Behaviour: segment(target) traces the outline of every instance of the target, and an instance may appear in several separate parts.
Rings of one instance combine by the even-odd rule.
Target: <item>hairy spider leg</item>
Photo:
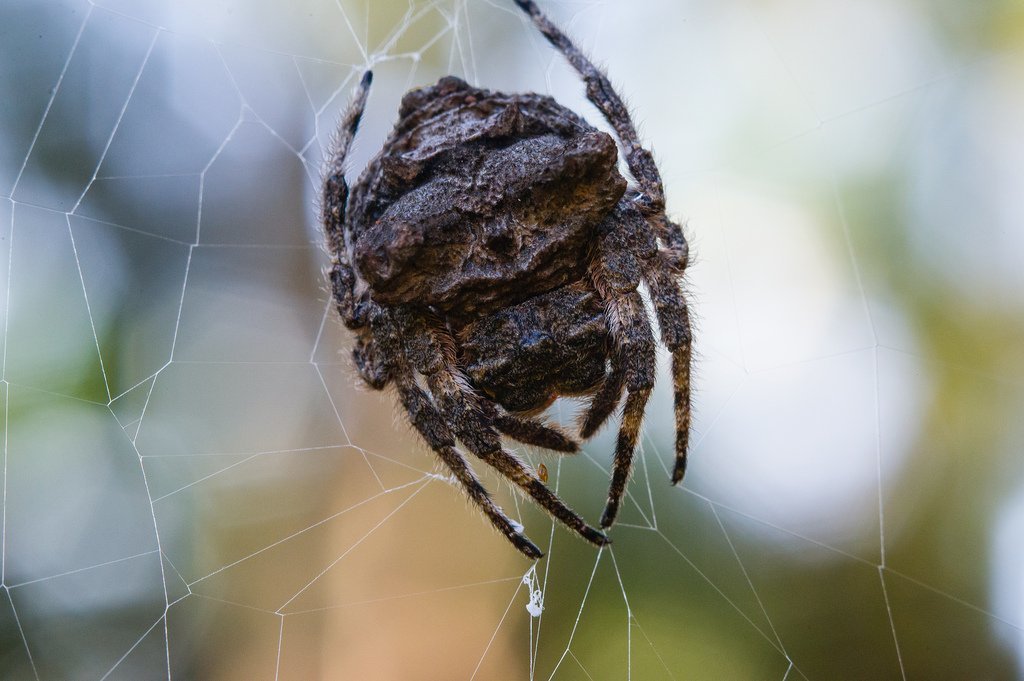
[[[535,25],[548,41],[563,54],[584,80],[588,99],[596,106],[613,128],[623,147],[628,168],[636,180],[644,197],[640,205],[645,215],[654,215],[664,210],[664,192],[661,177],[652,155],[641,143],[626,107],[605,74],[590,61],[563,32],[546,17],[532,0],[515,0],[516,4],[530,16]]]
[[[367,301],[357,299],[355,292],[356,276],[352,265],[346,237],[345,218],[349,193],[349,188],[345,178],[345,161],[365,109],[373,73],[367,70],[362,77],[351,102],[341,121],[329,155],[330,163],[325,178],[322,202],[322,218],[331,258],[330,278],[333,298],[337,309],[347,328],[357,331],[356,343],[352,352],[355,367],[366,384],[377,390],[383,389],[389,380],[387,363],[381,360],[375,343],[367,328]]]
[[[459,372],[454,362],[455,340],[441,327],[405,308],[400,308],[394,311],[401,335],[405,338],[409,358],[414,368],[424,376],[437,406],[446,422],[471,453],[492,467],[517,486],[556,519],[588,541],[598,546],[606,545],[611,541],[600,531],[590,526],[560,499],[516,456],[501,446],[500,439],[481,405],[482,400],[473,390],[467,378]]]
[[[499,406],[488,400],[483,400],[480,407],[499,431],[515,440],[530,445],[563,453],[577,453],[580,445],[574,440],[558,430],[537,422],[531,419],[522,419],[505,412]]]
[[[688,308],[679,280],[687,264],[686,242],[682,239],[680,226],[664,218],[661,223],[668,223],[662,228],[669,233],[663,240],[672,244],[672,232],[678,233],[682,247],[663,249],[643,263],[644,279],[650,293],[657,317],[662,343],[672,352],[672,371],[676,433],[675,459],[671,480],[673,484],[680,484],[686,471],[691,412],[690,378],[692,337]]]
[[[380,348],[394,380],[402,404],[411,423],[462,486],[469,497],[483,512],[493,526],[507,538],[522,553],[530,559],[539,559],[544,554],[497,505],[477,477],[466,459],[455,447],[455,439],[444,418],[430,398],[417,383],[414,372],[402,348],[402,341],[397,326],[387,312],[374,305],[369,316],[374,330],[380,340]]]
[[[357,370],[361,378],[374,390],[382,390],[387,384],[389,380],[387,365],[383,362],[375,343],[370,336],[366,334],[357,336],[352,352],[353,359]]]
[[[617,352],[612,352],[610,359],[611,369],[598,390],[591,399],[590,406],[581,418],[579,434],[582,439],[589,439],[605,422],[619,404],[625,387],[625,376],[622,365]]]
[[[347,327],[351,329],[361,329],[367,325],[366,307],[363,301],[356,300],[354,290],[356,279],[351,263],[346,237],[345,220],[349,191],[344,172],[345,161],[365,108],[372,79],[372,71],[367,71],[362,78],[351,103],[343,117],[329,155],[330,163],[325,176],[322,204],[322,220],[327,238],[329,251],[332,258],[330,277],[332,292],[338,311]]]
[[[589,542],[599,547],[610,543],[609,539],[599,530],[590,526],[545,485],[533,471],[511,452],[503,448],[495,430],[488,427],[483,419],[466,418],[466,414],[475,412],[468,387],[457,375],[447,369],[427,377],[428,383],[438,402],[442,405],[458,404],[445,418],[452,422],[457,436],[472,454],[492,467],[518,487],[554,518]],[[441,406],[443,414],[446,410],[445,406]]]
[[[547,40],[562,53],[584,80],[588,99],[596,106],[615,131],[624,150],[627,165],[641,192],[634,202],[644,215],[655,222],[655,232],[666,246],[672,267],[669,271],[678,278],[686,267],[687,245],[680,227],[665,217],[664,187],[652,154],[642,146],[626,107],[605,74],[583,55],[567,36],[542,13],[533,0],[515,0],[516,4],[527,13]],[[679,306],[671,305],[672,312],[658,313],[663,340],[673,352],[673,373],[676,431],[676,457],[672,478],[673,484],[679,484],[685,472],[691,415],[690,376],[692,338],[685,300],[679,292]],[[604,419],[597,408],[613,410],[619,399],[614,393],[615,384],[611,383],[598,394],[602,401],[596,398],[584,423],[584,429],[591,425],[593,433]],[[684,328],[686,341],[674,348],[666,340],[666,323],[669,329]],[[658,289],[667,292],[679,285],[665,281]],[[650,285],[650,275],[646,279]]]
[[[631,202],[623,199],[602,223],[598,240],[598,251],[590,269],[590,276],[594,286],[604,301],[606,318],[614,345],[614,356],[622,372],[626,396],[613,462],[613,469],[607,501],[600,523],[602,527],[610,527],[615,521],[630,473],[646,405],[655,382],[656,348],[651,324],[638,289],[642,273],[641,262],[657,252],[657,243],[647,223]]]
[[[460,380],[473,397],[473,407],[482,413],[486,420],[488,428],[492,427],[520,442],[563,453],[578,453],[580,444],[557,429],[532,419],[522,418],[508,413],[499,405],[491,400],[482,398],[472,387],[469,380],[460,369],[454,369],[458,374]],[[421,357],[423,362],[428,362],[430,358],[443,360],[445,367],[457,367],[455,338],[447,331],[445,323],[434,314],[419,309],[401,308],[396,312],[404,322],[403,333],[412,339],[409,348]]]
[[[654,384],[655,346],[653,334],[639,292],[634,291],[622,294],[614,294],[608,299],[609,323],[617,345],[616,352],[624,366],[626,397],[614,455],[612,475],[606,505],[601,517],[600,524],[602,528],[610,527],[615,521],[632,468],[635,451],[646,406]]]

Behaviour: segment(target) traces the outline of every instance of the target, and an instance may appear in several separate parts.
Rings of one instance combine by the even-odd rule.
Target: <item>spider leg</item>
[[[481,406],[488,417],[498,431],[520,442],[542,448],[564,453],[577,453],[579,449],[579,444],[559,430],[530,419],[523,419],[507,413],[489,401],[481,401]]]
[[[663,258],[665,267],[677,278],[682,276],[689,263],[689,247],[679,224],[669,219],[665,214],[661,213],[650,218],[650,222],[653,226],[654,230],[658,237],[666,246],[659,251]]]
[[[343,321],[348,328],[359,330],[352,356],[361,378],[373,389],[379,390],[385,387],[389,380],[387,363],[379,358],[376,344],[366,328],[368,302],[357,298],[355,291],[357,276],[352,266],[346,241],[345,215],[348,201],[349,190],[344,173],[344,166],[349,149],[354,138],[365,107],[373,72],[367,71],[362,78],[351,103],[344,115],[330,153],[330,163],[325,176],[322,201],[322,218],[331,258],[330,279],[333,299]]]
[[[637,183],[641,195],[632,199],[642,214],[653,222],[658,237],[665,245],[657,264],[645,269],[644,278],[650,289],[657,309],[662,340],[673,353],[673,378],[675,398],[676,442],[676,459],[672,477],[673,484],[680,482],[685,471],[690,421],[690,380],[691,342],[690,325],[686,303],[676,281],[687,264],[687,244],[680,227],[664,215],[664,187],[652,154],[641,144],[627,109],[608,79],[572,42],[567,36],[542,13],[533,0],[515,0],[517,5],[527,13],[547,40],[563,54],[584,80],[588,99],[597,107],[615,130],[623,149],[628,168]],[[591,414],[587,415],[586,425],[591,422]]]
[[[500,532],[522,553],[530,559],[539,559],[544,553],[527,537],[522,533],[521,528],[504,514],[476,476],[466,459],[455,447],[455,440],[444,418],[428,396],[418,384],[401,347],[401,339],[394,324],[383,311],[376,310],[371,321],[381,342],[382,350],[394,379],[402,403],[412,424],[462,486],[471,500],[480,508],[494,527]]]
[[[691,421],[691,404],[690,377],[692,338],[688,308],[678,280],[681,273],[676,255],[669,250],[663,250],[644,264],[644,278],[650,291],[658,320],[662,343],[672,352],[672,370],[676,432],[675,449],[675,461],[671,478],[672,484],[679,484],[682,480],[686,470],[689,433]]]
[[[614,456],[612,477],[609,488],[608,498],[600,522],[602,528],[610,527],[615,521],[632,467],[635,450],[647,402],[654,385],[655,349],[653,334],[639,292],[634,291],[622,294],[615,294],[606,302],[609,312],[610,325],[618,345],[618,353],[624,365],[624,378],[626,397]]]
[[[497,404],[487,399],[474,399],[474,405],[487,418],[488,424],[516,440],[531,445],[564,453],[575,453],[579,451],[579,444],[558,429],[531,419],[522,418],[508,413]],[[404,312],[404,317],[407,337],[425,339],[416,344],[415,351],[420,359],[421,373],[427,375],[441,368],[456,366],[456,342],[440,320],[432,315]],[[468,385],[468,379],[459,371],[463,385]],[[475,397],[476,393],[469,388],[469,392]]]
[[[584,80],[588,99],[597,107],[612,126],[623,147],[628,168],[637,182],[642,195],[638,202],[645,215],[653,215],[664,211],[664,191],[661,177],[651,153],[642,146],[627,109],[605,74],[593,64],[565,34],[546,17],[532,0],[515,0],[516,4],[530,16],[535,25],[549,42],[562,53]]]
[[[581,420],[580,437],[588,440],[604,423],[619,404],[625,387],[624,382],[625,376],[616,351],[611,358],[611,370],[604,382],[592,399],[589,407]]]
[[[530,559],[539,559],[544,553],[526,536],[517,527],[494,502],[490,495],[473,472],[466,460],[454,447],[454,439],[445,424],[442,416],[430,401],[427,395],[419,388],[410,372],[397,371],[396,382],[403,406],[408,412],[412,423],[463,487],[472,501],[481,509],[495,527],[521,552]]]
[[[389,381],[388,364],[381,359],[379,350],[371,335],[358,335],[352,354],[355,365],[362,379],[373,389],[380,390],[384,388]]]
[[[446,421],[450,424],[455,434],[472,454],[491,466],[526,493],[553,517],[588,541],[598,546],[607,545],[610,540],[600,531],[590,526],[545,485],[522,461],[501,446],[500,438],[487,415],[488,409],[481,406],[483,401],[472,389],[467,379],[454,366],[454,340],[447,332],[423,317],[403,311],[401,319],[407,339],[419,339],[411,344],[410,358],[416,370],[423,374]]]
[[[606,317],[615,346],[613,358],[617,358],[627,393],[614,457],[613,470],[606,506],[601,519],[601,526],[606,528],[614,524],[631,470],[645,408],[655,381],[656,349],[652,328],[637,288],[642,276],[641,261],[657,252],[657,243],[646,222],[629,201],[622,201],[602,225],[597,257],[591,268],[591,280],[605,302]]]
[[[325,176],[322,201],[322,222],[326,232],[328,250],[332,259],[330,273],[332,292],[338,310],[346,326],[351,329],[364,328],[367,323],[367,304],[355,296],[356,275],[352,267],[346,239],[345,213],[347,208],[349,190],[344,174],[344,166],[348,152],[355,135],[365,107],[373,72],[367,71],[362,78],[351,103],[344,115],[330,153],[330,162]]]
[[[545,485],[530,468],[512,453],[501,447],[500,439],[474,402],[470,387],[451,371],[442,370],[427,376],[428,385],[437,398],[442,410],[448,420],[452,421],[456,436],[464,443],[470,452],[495,469],[527,494],[546,511],[568,528],[596,546],[609,544],[608,538],[600,531],[590,526]]]

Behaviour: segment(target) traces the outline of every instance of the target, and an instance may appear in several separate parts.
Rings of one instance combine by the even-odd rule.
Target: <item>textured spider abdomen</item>
[[[602,304],[595,292],[581,283],[563,287],[484,317],[466,327],[460,335],[464,370],[476,387],[508,410],[516,412],[532,412],[547,407],[558,395],[576,395],[589,392],[601,383],[605,376],[609,337]]]
[[[536,95],[510,95],[472,88],[455,78],[445,78],[436,85],[411,92],[403,102],[403,115],[379,156],[367,168],[353,192],[354,204],[350,204],[355,266],[380,304],[426,304],[463,323],[582,278],[592,251],[598,225],[620,200],[627,184],[618,171],[615,141],[549,98]]]

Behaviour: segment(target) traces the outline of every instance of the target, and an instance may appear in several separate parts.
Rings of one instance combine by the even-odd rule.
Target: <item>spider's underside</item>
[[[342,122],[324,185],[323,222],[332,259],[332,293],[343,321],[356,332],[355,363],[362,378],[377,390],[393,384],[412,424],[497,529],[529,558],[543,554],[492,500],[455,444],[458,439],[471,454],[492,466],[566,526],[600,547],[610,540],[563,503],[528,466],[502,447],[499,433],[528,444],[564,452],[577,451],[576,441],[532,417],[562,395],[586,395],[590,403],[581,421],[580,436],[588,439],[626,397],[602,528],[613,525],[625,490],[644,412],[655,378],[655,340],[638,288],[644,282],[654,304],[662,343],[672,352],[677,436],[673,484],[684,475],[690,417],[691,338],[687,307],[678,282],[687,265],[687,245],[680,227],[665,215],[662,180],[651,155],[641,144],[626,109],[606,78],[530,0],[515,0],[550,43],[562,52],[584,79],[588,96],[613,127],[636,185],[630,187],[619,173],[616,141],[549,97],[533,94],[508,94],[477,89],[452,76],[405,94],[394,131],[349,193],[343,166],[366,102],[372,75],[367,71]]]

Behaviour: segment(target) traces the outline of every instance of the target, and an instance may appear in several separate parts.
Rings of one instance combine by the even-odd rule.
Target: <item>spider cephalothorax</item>
[[[586,439],[602,425],[626,394],[609,493],[600,526],[607,528],[614,522],[630,471],[644,409],[655,380],[655,342],[638,286],[646,284],[657,314],[662,342],[672,351],[677,440],[673,483],[684,474],[689,423],[690,332],[686,305],[678,282],[687,264],[687,245],[679,226],[665,216],[661,178],[650,154],[640,143],[628,113],[608,81],[529,0],[515,1],[583,76],[589,98],[612,125],[636,185],[630,188],[619,172],[617,142],[550,98],[535,94],[507,94],[474,88],[452,76],[403,97],[397,126],[350,193],[344,178],[344,161],[366,103],[371,74],[367,72],[342,123],[325,181],[323,221],[332,258],[332,292],[344,322],[358,334],[353,357],[362,378],[375,389],[393,384],[412,423],[494,525],[525,555],[538,558],[542,553],[495,504],[455,445],[456,440],[515,484],[564,524],[598,546],[609,541],[553,494],[533,471],[501,446],[499,432],[525,443],[564,452],[577,451],[576,442],[532,417],[561,395],[582,395],[590,399],[579,434]]]

